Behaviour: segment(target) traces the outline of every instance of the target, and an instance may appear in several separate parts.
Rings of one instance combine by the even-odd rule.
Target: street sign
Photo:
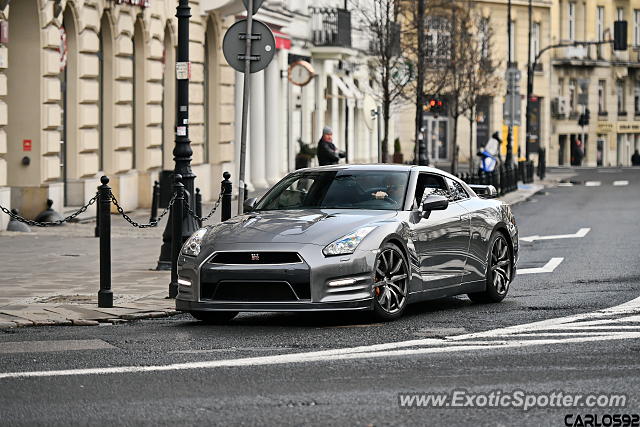
[[[255,15],[262,4],[264,0],[253,0],[253,11],[252,15]],[[244,5],[246,10],[248,11],[249,7],[249,0],[243,0]]]
[[[273,59],[275,52],[275,37],[267,25],[257,20],[253,20],[252,27],[250,65],[250,72],[255,73],[265,69]],[[227,31],[224,37],[223,44],[223,53],[229,65],[237,71],[244,73],[245,69],[245,53],[247,36],[246,32],[247,20],[243,19],[232,25]]]
[[[507,126],[521,126],[521,110],[520,93],[516,94],[507,94],[505,101],[503,105],[503,120]],[[514,118],[512,122],[512,114]]]
[[[503,120],[507,126],[521,126],[521,113],[520,90],[521,71],[514,67],[511,67],[507,69],[505,77],[507,81],[507,93],[504,105],[503,106]]]

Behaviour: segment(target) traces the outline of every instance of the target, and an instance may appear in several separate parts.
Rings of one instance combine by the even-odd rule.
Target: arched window
[[[133,41],[133,145],[133,163],[132,168],[140,170],[144,170],[144,156],[145,132],[146,128],[145,113],[145,106],[146,98],[145,94],[146,56],[146,46],[144,38],[144,31],[141,19],[137,19],[135,25]]]
[[[176,103],[175,66],[176,50],[170,24],[167,23],[164,34],[164,45],[163,60],[164,64],[162,108],[163,112],[162,133],[162,147],[163,169],[173,169],[173,156],[172,152],[174,144],[174,131],[176,112]]]
[[[108,173],[112,173],[113,169],[111,154],[112,149],[113,131],[113,42],[111,24],[109,17],[106,13],[102,16],[99,35],[100,48],[99,53],[99,62],[100,66],[99,71],[99,170]]]

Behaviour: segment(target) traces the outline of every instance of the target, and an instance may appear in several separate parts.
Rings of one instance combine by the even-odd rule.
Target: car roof
[[[323,166],[301,169],[295,172],[304,171],[312,171],[319,170],[317,171],[340,170],[374,170],[397,171],[407,171],[430,172],[440,174],[452,178],[457,179],[456,177],[440,169],[434,167],[413,165],[393,164],[376,164],[344,164]]]

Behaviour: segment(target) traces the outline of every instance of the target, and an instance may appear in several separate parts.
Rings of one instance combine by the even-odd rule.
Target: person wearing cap
[[[324,127],[322,136],[317,147],[317,154],[319,165],[321,166],[338,164],[340,158],[345,158],[345,153],[337,148],[333,142],[332,133],[332,129],[328,127]]]

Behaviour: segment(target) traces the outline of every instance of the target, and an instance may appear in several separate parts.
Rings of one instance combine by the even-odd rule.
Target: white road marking
[[[601,181],[586,181],[584,185],[587,187],[596,187],[601,186]]]
[[[570,182],[561,182],[556,185],[559,187],[572,187],[574,184]]]
[[[0,343],[0,354],[21,353],[52,352],[69,351],[92,350],[113,349],[117,348],[106,342],[98,339],[93,339],[89,340],[54,340],[32,341],[6,342]]]
[[[613,185],[616,186],[626,186],[630,183],[629,182],[628,180],[622,180],[618,181],[614,181]]]
[[[580,314],[480,332],[453,336],[442,339],[430,338],[356,347],[301,353],[294,353],[271,356],[183,363],[167,365],[135,366],[60,370],[54,371],[33,371],[0,373],[0,379],[43,377],[155,372],[228,367],[264,366],[278,364],[320,362],[366,358],[394,357],[467,351],[484,351],[492,349],[521,348],[538,345],[550,345],[632,339],[640,339],[640,324],[635,331],[626,330],[608,332],[602,331],[585,334],[585,329],[574,334],[567,332],[565,326],[580,330],[583,321],[603,321],[610,322],[612,317],[618,316],[617,322],[637,322],[640,314],[640,297],[624,304],[595,312]],[[535,334],[551,334],[550,338],[541,339],[531,338]],[[614,324],[610,324],[611,330],[618,327]],[[552,335],[558,331],[563,334]]]
[[[518,275],[525,274],[533,274],[548,273],[552,273],[562,262],[565,258],[559,257],[555,258],[551,258],[543,267],[531,268],[518,269],[517,272]]]
[[[591,229],[589,228],[581,228],[574,234],[555,235],[547,236],[542,236],[536,235],[524,237],[519,238],[520,241],[531,242],[538,240],[552,240],[559,239],[580,238],[584,237],[589,233]]]

